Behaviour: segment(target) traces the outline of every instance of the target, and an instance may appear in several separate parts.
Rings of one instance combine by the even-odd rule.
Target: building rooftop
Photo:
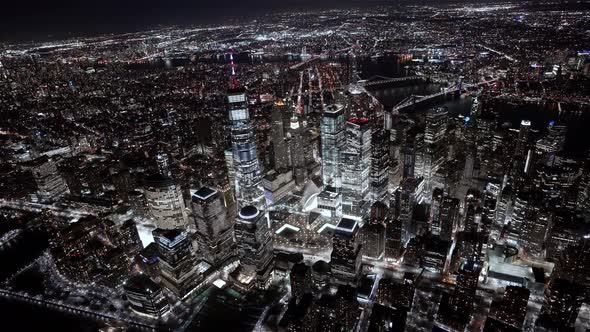
[[[153,281],[150,277],[144,274],[135,275],[130,277],[125,283],[124,288],[128,291],[139,293],[150,294],[158,291],[161,289],[159,285]]]
[[[355,235],[359,228],[358,221],[358,220],[347,218],[342,218],[341,220],[336,227],[334,231],[334,235],[340,236],[351,237]]]
[[[158,247],[156,243],[152,242],[147,246],[139,252],[139,255],[144,262],[146,263],[150,263],[157,262],[159,255]]]
[[[242,219],[249,220],[247,219],[252,219],[258,216],[260,212],[259,211],[255,206],[249,205],[248,206],[244,206],[239,212],[239,217]]]
[[[219,192],[217,190],[207,187],[204,186],[202,187],[192,194],[192,201],[196,202],[200,200],[202,201],[206,201],[211,198],[217,196],[215,195]]]
[[[163,229],[159,228],[153,231],[154,236],[159,236],[164,238],[171,242],[175,240],[183,234],[183,231],[179,229]]]
[[[161,188],[168,187],[175,184],[174,180],[172,178],[165,176],[161,174],[151,174],[153,175],[146,176],[144,179],[144,185],[148,187],[156,187]]]

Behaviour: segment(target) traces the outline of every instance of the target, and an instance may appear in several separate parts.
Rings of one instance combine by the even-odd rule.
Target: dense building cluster
[[[41,44],[0,45],[0,155],[0,219],[0,252],[26,247],[37,253],[6,274],[2,294],[43,301],[135,329],[169,330],[344,331],[563,331],[590,327],[590,137],[590,67],[587,10],[571,4],[512,4],[508,5],[386,8],[269,15],[259,22],[198,29],[173,29]],[[36,297],[21,288],[20,278],[33,270],[42,274],[43,291]],[[402,89],[394,103],[387,95]],[[459,111],[452,104],[468,104]]]

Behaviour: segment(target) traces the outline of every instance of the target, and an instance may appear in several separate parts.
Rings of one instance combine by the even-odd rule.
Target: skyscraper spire
[[[239,84],[238,82],[236,73],[234,60],[233,55],[233,50],[230,50],[230,57],[231,73],[231,77],[234,90],[239,88]]]

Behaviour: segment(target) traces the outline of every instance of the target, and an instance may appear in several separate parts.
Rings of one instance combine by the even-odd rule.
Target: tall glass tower
[[[287,170],[289,166],[289,158],[287,144],[285,140],[284,123],[284,114],[288,112],[288,108],[283,101],[284,100],[279,99],[272,112],[271,119],[271,133],[273,149],[273,156],[274,168],[277,170]]]
[[[300,122],[299,118],[295,115],[291,116],[290,128],[291,138],[290,142],[291,152],[291,159],[294,171],[296,183],[301,186],[305,181],[307,177],[307,172],[305,163],[303,141],[303,129]]]
[[[273,246],[271,233],[264,215],[260,210],[253,206],[245,206],[239,211],[235,226],[235,236],[242,269],[244,274],[249,275],[256,283],[259,288],[267,288],[274,266]]]
[[[367,119],[351,118],[346,123],[346,147],[340,156],[340,160],[342,179],[342,192],[343,212],[358,215],[361,211],[363,202],[368,200],[369,188],[369,182],[371,163],[371,128]]]
[[[340,153],[345,144],[345,128],[344,109],[342,105],[337,104],[329,106],[324,110],[320,128],[321,132],[322,171],[322,179],[324,187],[341,188],[342,182],[339,166]]]
[[[254,132],[254,128],[251,122],[247,102],[245,89],[239,86],[235,77],[235,70],[232,56],[232,71],[233,85],[228,92],[229,118],[231,133],[231,139],[233,158],[233,165],[235,173],[235,192],[239,207],[238,208],[249,205],[260,207],[264,204],[263,192],[260,186],[262,174],[257,154],[256,138]]]

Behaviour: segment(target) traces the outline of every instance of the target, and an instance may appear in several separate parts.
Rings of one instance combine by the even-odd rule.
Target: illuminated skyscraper
[[[548,230],[552,223],[551,220],[552,218],[550,212],[540,208],[540,201],[541,197],[536,193],[520,192],[516,196],[509,231],[509,239],[513,240],[519,246],[529,255],[537,257],[544,256],[544,251],[545,244],[548,234]]]
[[[37,186],[37,197],[42,202],[52,202],[69,193],[69,190],[65,181],[60,174],[54,161],[44,156],[27,163],[25,166],[30,168],[33,174],[33,177]]]
[[[503,188],[498,196],[496,204],[496,208],[494,220],[495,226],[498,228],[502,228],[505,223],[507,215],[512,206],[513,200],[513,192],[512,187],[508,185]]]
[[[440,219],[440,223],[441,227],[440,234],[441,239],[449,241],[453,239],[453,232],[457,225],[459,215],[460,201],[457,199],[446,196],[443,200],[441,206]]]
[[[254,128],[251,122],[247,102],[245,89],[240,87],[235,76],[235,71],[232,56],[232,71],[233,85],[228,92],[229,115],[233,158],[233,165],[235,173],[235,192],[238,202],[239,207],[250,205],[254,205],[260,207],[264,206],[263,192],[260,186],[262,175],[257,154],[256,138],[254,132]]]
[[[164,316],[169,312],[170,308],[168,301],[164,296],[161,287],[156,283],[150,279],[150,277],[144,274],[140,274],[131,277],[127,280],[123,288],[130,304],[130,308],[137,313],[148,316],[152,318],[158,318]]]
[[[191,203],[194,221],[196,225],[197,233],[197,239],[199,246],[199,254],[207,261],[216,266],[221,264],[234,254],[234,249],[233,230],[232,223],[228,220],[227,210],[224,205],[222,196],[217,190],[206,187],[202,187],[193,194]]]
[[[173,179],[157,174],[146,178],[144,182],[144,192],[150,215],[155,219],[156,227],[164,229],[185,229],[188,224],[188,214],[186,210],[181,188]]]
[[[390,163],[389,148],[389,140],[390,132],[380,127],[373,130],[371,141],[371,160],[370,183],[370,191],[373,200],[378,200],[384,197],[387,193],[389,181],[389,167]]]
[[[333,249],[331,255],[331,262],[333,282],[342,285],[349,285],[356,286],[361,271],[360,269],[362,261],[361,248],[356,238],[359,230],[357,221],[351,219],[343,218],[340,222],[334,233],[333,242]]]
[[[526,315],[527,305],[530,296],[530,292],[526,287],[507,286],[506,291],[502,300],[496,300],[491,303],[490,316],[517,328],[521,328],[523,324]]]
[[[531,122],[528,120],[523,120],[522,122],[521,120],[517,143],[516,141],[515,155],[520,156],[524,155],[526,151],[531,127]]]
[[[235,185],[235,169],[234,164],[233,153],[232,149],[229,149],[224,151],[224,155],[227,169],[228,180],[233,192],[233,188]]]
[[[285,197],[291,192],[295,189],[296,185],[293,177],[293,173],[290,169],[280,173],[279,174],[279,170],[270,170],[264,177],[262,181],[262,185],[264,189],[265,193],[265,197],[267,205],[271,205],[279,201]]]
[[[480,263],[470,260],[464,262],[460,268],[457,278],[457,282],[455,290],[455,305],[461,310],[465,312],[471,312],[474,306],[474,302],[476,294],[478,279],[482,267]]]
[[[521,178],[523,174],[528,173],[531,161],[532,153],[529,153],[529,136],[531,128],[531,122],[527,120],[523,120],[521,123],[517,140],[514,152],[514,157],[512,165],[511,174],[515,179],[517,183],[520,182]]]
[[[159,257],[160,277],[162,284],[180,298],[186,297],[190,291],[194,289],[197,276],[197,270],[194,258],[191,252],[191,245],[187,238],[187,233],[177,229],[163,230],[165,229],[157,229],[153,231],[154,240],[158,246]]]
[[[440,188],[435,188],[433,192],[431,203],[430,211],[431,231],[434,235],[441,235],[441,219],[440,221],[442,203],[444,198],[444,191]]]
[[[428,112],[426,116],[426,127],[424,137],[424,143],[425,145],[422,152],[422,171],[419,175],[424,177],[427,190],[431,188],[433,178],[437,172],[441,167],[446,159],[446,148],[445,140],[448,116],[447,108],[441,107]]]
[[[551,283],[545,293],[545,303],[542,308],[540,318],[536,321],[537,326],[547,326],[559,331],[572,329],[580,310],[581,305],[584,299],[584,292],[580,291],[580,286],[573,282],[563,279],[554,279]]]
[[[303,128],[300,119],[295,115],[291,118],[290,127],[290,131],[291,137],[290,141],[291,159],[296,183],[300,185],[304,183],[307,177],[307,171],[305,163],[304,149],[303,142]]]
[[[416,151],[417,149],[416,144],[416,140],[410,131],[406,136],[405,142],[402,149],[403,164],[402,177],[404,178],[413,177],[415,176],[416,160]]]
[[[289,158],[287,144],[285,140],[284,125],[283,121],[284,115],[287,111],[287,107],[281,99],[279,99],[272,111],[271,120],[271,132],[273,151],[273,158],[274,168],[277,170],[286,170],[289,166]]]
[[[346,142],[345,135],[345,129],[344,110],[342,105],[329,105],[324,111],[321,124],[322,166],[322,179],[325,187],[330,186],[338,189],[342,186],[341,173],[339,167],[339,162],[340,154]]]
[[[416,194],[417,187],[419,184],[419,180],[415,178],[405,178],[401,184],[401,189],[396,192],[396,206],[399,216],[399,221],[401,222],[403,233],[402,239],[403,243],[407,243],[414,233],[414,229],[412,221],[413,217],[414,205],[417,199]]]
[[[454,293],[443,293],[437,314],[436,320],[446,326],[451,328],[455,331],[463,331],[471,319],[471,315],[474,309],[474,301],[476,298],[476,294],[479,274],[481,270],[481,265],[473,261],[467,261],[461,265],[457,278],[457,281]]]
[[[385,228],[384,223],[389,221],[389,208],[382,201],[376,201],[371,208],[371,215],[369,223],[364,225],[359,232],[360,240],[362,247],[362,253],[363,257],[367,257],[373,259],[381,259],[383,256],[385,248]]]
[[[235,227],[235,235],[240,259],[244,273],[252,278],[250,281],[255,281],[257,286],[261,288],[266,288],[274,266],[274,259],[272,237],[264,213],[252,205],[243,207],[239,212]]]
[[[548,166],[552,166],[555,160],[556,154],[563,149],[567,132],[567,127],[563,125],[555,125],[553,121],[548,126],[547,134],[536,142],[535,147],[536,161],[544,164]]]
[[[401,256],[403,252],[402,234],[403,234],[402,224],[399,219],[395,219],[390,215],[385,222],[385,240],[384,257],[386,261],[394,261],[398,260]]]
[[[426,115],[426,127],[424,137],[424,141],[427,145],[430,144],[437,144],[445,138],[448,116],[448,112],[446,108],[442,107],[440,108],[436,108],[430,111]]]
[[[367,119],[352,118],[346,122],[346,146],[340,157],[340,166],[342,174],[342,191],[343,213],[355,215],[359,216],[363,214],[364,202],[368,201],[369,187],[369,180],[371,164],[371,128]]]
[[[169,160],[168,156],[165,152],[157,153],[156,160],[158,168],[158,172],[162,175],[167,177],[171,177],[171,174],[169,166]]]

